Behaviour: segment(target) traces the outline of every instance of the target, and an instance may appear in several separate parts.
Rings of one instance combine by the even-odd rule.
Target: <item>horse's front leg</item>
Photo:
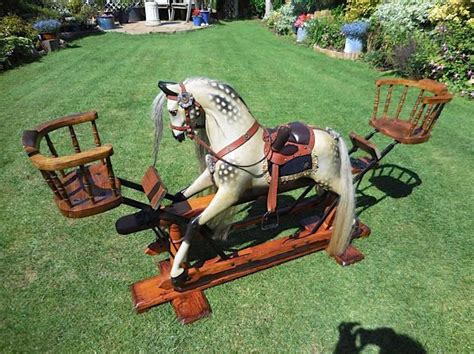
[[[213,184],[212,175],[207,167],[204,172],[189,186],[183,190],[179,192],[174,196],[176,202],[183,201],[200,192],[212,186]]]
[[[175,256],[170,274],[173,284],[178,286],[184,283],[187,279],[187,271],[180,265],[186,260],[192,238],[196,232],[198,232],[200,226],[204,225],[217,215],[229,208],[238,200],[239,196],[238,188],[220,188],[206,209],[199,216],[195,218],[188,224],[183,241],[180,246],[178,251]]]

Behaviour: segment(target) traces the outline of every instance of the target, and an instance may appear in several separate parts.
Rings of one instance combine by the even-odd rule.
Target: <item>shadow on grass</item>
[[[425,348],[416,340],[404,334],[397,334],[392,328],[384,327],[373,329],[366,329],[360,326],[360,323],[352,322],[343,322],[338,326],[339,334],[339,340],[334,351],[335,354],[351,354],[360,353],[368,346],[376,346],[380,353],[426,353]]]
[[[366,210],[382,201],[388,197],[396,199],[408,197],[416,187],[421,185],[422,181],[416,173],[408,169],[392,164],[385,164],[369,173],[367,187],[361,188],[359,183],[356,189],[357,197],[357,212],[358,216]],[[326,205],[322,203],[318,207],[299,213],[297,217],[291,214],[281,218],[278,228],[263,231],[260,223],[238,230],[234,230],[227,235],[214,237],[213,240],[217,247],[228,252],[233,252],[264,243],[281,235],[287,236],[300,228],[299,221],[308,216],[316,215],[321,216]],[[200,237],[196,237],[190,250],[190,261],[197,260],[203,261],[215,257],[216,253],[209,245],[207,241]],[[266,198],[264,197],[240,207],[237,215],[239,220],[246,220],[264,214],[266,210]],[[290,206],[296,199],[290,195],[280,195],[278,199],[279,207]],[[377,198],[367,193],[374,188],[382,192],[383,196]]]
[[[299,221],[304,218],[311,215],[322,215],[323,209],[318,207],[314,209],[298,212],[298,216],[296,219],[294,214],[285,215],[280,218],[279,227],[268,230],[262,230],[260,222],[250,226],[240,229],[231,231],[228,235],[220,236],[214,236],[213,240],[218,247],[224,250],[233,252],[264,243],[279,236],[287,236],[294,233],[300,226]],[[263,215],[266,211],[266,198],[263,197],[242,206],[237,213],[239,220],[246,220]],[[209,245],[208,242],[201,237],[196,237],[190,250],[190,260],[204,260],[214,258],[216,254]],[[278,204],[279,208],[283,208],[292,205],[296,199],[292,196],[288,195],[280,195],[278,198]]]
[[[416,187],[422,184],[420,177],[415,172],[400,166],[392,164],[385,164],[371,171],[368,179],[369,183],[365,188],[361,188],[359,183],[356,188],[357,202],[356,208],[362,208],[356,213],[359,215],[369,208],[379,203],[388,197],[395,199],[404,198],[410,195]],[[373,189],[374,187],[385,194],[381,197],[377,198],[371,195],[367,194],[367,191]]]

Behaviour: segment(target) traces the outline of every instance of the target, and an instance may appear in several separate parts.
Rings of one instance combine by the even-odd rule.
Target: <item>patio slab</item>
[[[123,24],[118,26],[112,30],[107,30],[107,32],[118,32],[130,34],[135,35],[141,34],[158,33],[175,33],[179,32],[192,31],[210,27],[212,26],[205,26],[198,27],[194,26],[192,21],[188,22],[182,21],[162,21],[160,25],[156,26],[146,26],[146,21],[140,21],[138,22]]]

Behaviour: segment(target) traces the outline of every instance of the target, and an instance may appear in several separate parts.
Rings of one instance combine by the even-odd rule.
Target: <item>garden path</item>
[[[211,26],[202,27],[198,27],[194,26],[192,22],[178,21],[162,21],[159,26],[146,26],[146,21],[140,21],[138,22],[123,24],[119,26],[112,30],[108,30],[105,32],[118,32],[130,34],[135,35],[139,34],[158,33],[173,33],[189,31],[197,30],[210,27]]]

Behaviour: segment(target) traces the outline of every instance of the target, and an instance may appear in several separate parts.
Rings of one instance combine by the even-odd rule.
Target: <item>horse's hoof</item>
[[[189,279],[188,272],[185,268],[182,273],[176,277],[171,277],[171,279],[172,283],[175,288],[179,288]]]
[[[182,192],[179,192],[175,194],[172,198],[173,203],[176,203],[181,202],[187,200],[187,199]]]

